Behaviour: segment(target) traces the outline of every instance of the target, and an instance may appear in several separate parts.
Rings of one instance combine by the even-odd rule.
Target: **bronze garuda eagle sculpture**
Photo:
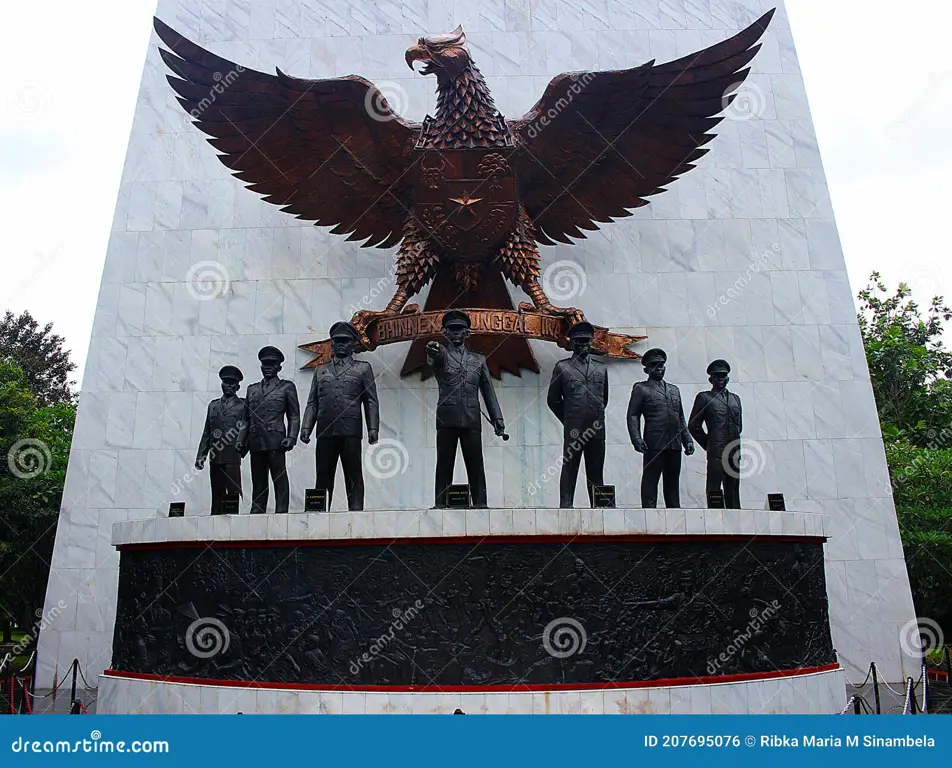
[[[513,310],[503,277],[522,289],[532,301],[518,310],[575,321],[583,317],[577,309],[554,307],[541,286],[539,245],[567,243],[642,206],[695,164],[747,74],[773,10],[742,32],[710,48],[665,64],[648,63],[626,70],[566,73],[556,76],[530,111],[514,121],[501,115],[466,46],[462,27],[447,35],[423,37],[406,51],[406,63],[437,79],[437,114],[417,124],[397,116],[375,85],[359,76],[309,80],[246,69],[201,48],[156,19],[155,30],[169,50],[160,49],[179,101],[234,175],[283,211],[370,247],[397,247],[394,295],[383,312],[359,311],[353,318],[366,349],[375,346],[367,330],[379,319],[419,311],[409,300],[432,281],[426,311],[456,307]],[[539,368],[525,339],[511,333],[472,339],[488,357],[493,373]],[[404,374],[423,364],[422,340],[411,348]],[[634,356],[621,346],[617,356]]]

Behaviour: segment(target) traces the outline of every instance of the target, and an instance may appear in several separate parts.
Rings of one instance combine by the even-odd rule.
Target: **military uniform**
[[[495,424],[504,419],[494,392],[486,359],[483,355],[468,349],[464,345],[458,348],[442,347],[432,359],[431,366],[440,388],[436,416],[437,440],[436,490],[436,507],[446,507],[446,493],[453,480],[457,443],[461,448],[469,482],[473,505],[479,507],[487,506],[487,494],[481,435],[482,417],[479,400],[481,392],[491,422]],[[469,325],[469,318],[463,312],[452,310],[444,315],[444,326],[461,315]]]
[[[742,413],[740,397],[726,389],[719,391],[713,390],[697,394],[689,421],[689,429],[694,438],[707,452],[707,490],[722,490],[726,509],[740,509],[740,467],[741,457],[740,438],[742,430]],[[727,364],[722,361],[716,361],[708,369],[710,374],[717,363]],[[726,373],[731,369],[727,366]]]
[[[248,446],[249,419],[245,401],[235,395],[214,400],[209,403],[203,432],[195,462],[210,459],[211,515],[222,514],[222,501],[225,494],[242,495],[241,469],[242,454],[238,450],[239,445]]]
[[[364,502],[364,485],[362,473],[362,448],[363,426],[361,411],[362,405],[369,432],[379,431],[379,407],[373,371],[369,363],[349,357],[340,359],[336,358],[315,368],[302,425],[302,435],[309,435],[316,426],[316,488],[328,490],[328,509],[334,486],[338,457],[342,466],[349,511],[363,510]]]
[[[275,513],[287,513],[289,505],[289,485],[286,469],[286,450],[281,444],[285,438],[297,439],[300,426],[300,412],[297,392],[293,382],[275,377],[248,386],[246,400],[250,416],[250,433],[251,469],[253,489],[252,513],[266,513],[269,494],[268,478],[269,473],[275,489]]]
[[[648,446],[643,455],[643,469],[641,485],[642,507],[653,508],[657,506],[658,484],[663,475],[663,490],[666,508],[680,508],[679,480],[682,448],[687,448],[691,441],[685,420],[681,396],[678,387],[663,380],[657,381],[650,379],[635,383],[630,397],[627,415],[627,422],[630,438],[633,443],[641,437]],[[644,418],[644,430],[640,427]]]
[[[558,361],[553,370],[547,397],[547,405],[563,425],[563,449],[560,479],[560,507],[569,508],[573,506],[578,473],[583,454],[585,461],[586,481],[590,504],[594,504],[594,487],[604,484],[603,475],[606,447],[605,412],[608,403],[609,389],[607,369],[604,363],[589,355],[583,358],[576,356]]]

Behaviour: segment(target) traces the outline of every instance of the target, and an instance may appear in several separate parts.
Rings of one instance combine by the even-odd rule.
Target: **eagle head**
[[[453,80],[471,65],[470,55],[464,46],[466,39],[462,27],[458,26],[455,31],[449,34],[426,37],[421,37],[418,42],[406,51],[406,62],[412,70],[415,61],[425,61],[424,67],[419,71],[424,75],[435,74],[440,81]]]

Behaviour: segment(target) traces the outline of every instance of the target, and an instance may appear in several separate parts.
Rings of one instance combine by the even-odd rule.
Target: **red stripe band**
[[[453,537],[358,538],[354,539],[278,539],[270,540],[172,541],[120,544],[115,547],[120,551],[203,548],[258,548],[285,547],[407,545],[415,544],[436,545],[466,544],[549,543],[597,542],[605,543],[636,542],[646,543],[704,541],[738,542],[757,541],[824,543],[827,537],[742,534],[704,535],[691,534],[657,535],[609,535],[589,534],[567,535],[491,535],[487,534]]]
[[[119,670],[106,669],[102,676],[160,682],[209,686],[343,692],[363,693],[368,692],[439,693],[471,692],[475,693],[500,692],[572,691],[684,686],[742,682],[798,676],[832,671],[840,668],[838,662],[821,666],[761,673],[745,673],[698,678],[694,677],[671,678],[651,681],[607,682],[570,684],[521,684],[480,686],[462,685],[421,685],[399,686],[291,684],[276,682],[241,681],[159,675],[147,673],[124,672]]]

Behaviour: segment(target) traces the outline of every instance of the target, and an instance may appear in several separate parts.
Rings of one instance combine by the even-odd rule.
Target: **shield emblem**
[[[415,213],[418,219],[441,250],[467,257],[480,255],[499,245],[506,237],[515,223],[518,210],[515,179],[511,163],[512,148],[488,148],[461,150],[419,150],[423,155],[417,165]]]

